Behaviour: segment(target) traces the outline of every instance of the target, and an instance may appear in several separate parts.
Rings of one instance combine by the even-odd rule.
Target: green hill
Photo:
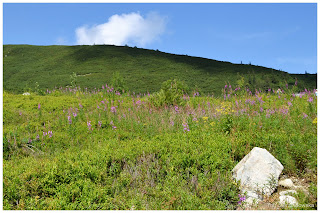
[[[52,89],[55,87],[64,87],[70,85],[70,76],[74,71],[77,75],[77,84],[83,88],[99,88],[106,83],[110,84],[112,76],[115,72],[119,72],[123,78],[126,86],[130,91],[139,92],[154,92],[159,90],[163,81],[174,78],[182,80],[192,89],[199,89],[201,92],[220,95],[222,89],[227,82],[235,87],[238,80],[244,77],[246,85],[252,89],[257,88],[263,89],[285,87],[286,83],[293,86],[297,78],[299,90],[306,88],[311,89],[316,88],[316,74],[297,75],[289,74],[285,72],[264,67],[244,64],[235,64],[203,58],[184,55],[178,55],[170,54],[158,51],[122,46],[103,45],[85,46],[43,46],[21,45],[3,45],[3,80],[4,90],[16,93],[22,93],[30,88],[33,89],[37,81],[42,89]]]

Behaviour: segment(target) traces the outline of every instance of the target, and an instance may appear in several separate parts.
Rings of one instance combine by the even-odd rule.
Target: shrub
[[[172,80],[168,80],[162,83],[162,86],[160,91],[155,93],[149,97],[149,101],[156,107],[166,105],[183,105],[185,104],[185,100],[183,99],[183,95],[188,92],[189,92],[189,88],[188,87],[184,82],[179,80],[174,79]]]
[[[128,90],[128,89],[125,84],[125,82],[123,76],[119,73],[121,72],[117,72],[113,73],[113,74],[111,82],[112,86],[113,87],[115,91],[124,92]]]

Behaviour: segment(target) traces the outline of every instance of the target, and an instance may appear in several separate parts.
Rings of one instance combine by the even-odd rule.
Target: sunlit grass
[[[300,97],[296,97],[289,91],[281,93],[271,92],[254,92],[238,89],[225,88],[221,97],[200,96],[191,97],[185,96],[186,103],[182,106],[173,105],[156,107],[149,100],[149,95],[125,93],[121,94],[106,87],[98,90],[74,89],[59,89],[40,96],[33,94],[26,96],[3,93],[4,108],[3,149],[4,160],[3,165],[4,195],[3,204],[5,209],[236,209],[239,200],[237,184],[231,179],[230,171],[253,147],[257,146],[266,149],[284,165],[284,174],[300,176],[317,173],[317,106],[317,98],[313,91],[305,91]]]

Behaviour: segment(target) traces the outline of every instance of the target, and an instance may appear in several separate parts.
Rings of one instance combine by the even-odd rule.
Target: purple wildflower
[[[244,194],[243,196],[239,194],[238,197],[239,195],[239,199],[238,204],[240,205],[244,200],[245,202],[246,198]]]
[[[111,126],[112,124],[112,129],[115,130],[117,128],[114,124],[112,120],[110,123]]]
[[[179,113],[179,109],[178,106],[173,107],[175,108],[176,113]]]
[[[140,106],[141,104],[141,100],[137,100],[136,103],[136,105]]]
[[[308,117],[308,115],[304,113],[303,112],[303,117],[304,119]]]
[[[182,124],[184,127],[183,131],[186,132],[190,131],[189,127],[187,123],[184,123]]]
[[[313,98],[311,97],[309,97],[308,102],[311,102],[309,103],[313,102]]]
[[[93,129],[92,128],[91,121],[87,121],[87,126],[89,131]]]
[[[68,116],[68,120],[69,124],[72,124],[72,121],[71,116]]]
[[[114,113],[116,113],[116,107],[112,106],[111,108],[111,112]]]
[[[48,131],[49,138],[51,138],[53,134],[52,131]]]
[[[288,114],[288,109],[286,108],[282,108],[278,110],[283,114],[286,115]]]
[[[77,113],[75,112],[73,112],[73,116],[76,117],[77,115]]]
[[[98,122],[99,127],[101,127],[102,123],[103,122],[99,121]]]
[[[41,108],[41,104],[39,102],[38,107],[39,111]]]

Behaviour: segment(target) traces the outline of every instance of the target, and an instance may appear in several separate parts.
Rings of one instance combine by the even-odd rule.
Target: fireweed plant
[[[4,209],[169,209],[237,209],[245,200],[231,176],[231,170],[255,146],[265,148],[284,165],[283,173],[306,178],[311,183],[308,197],[298,198],[298,203],[317,203],[316,185],[317,163],[317,97],[314,91],[306,90],[297,95],[288,89],[251,90],[227,84],[223,87],[221,96],[203,96],[196,90],[189,95],[185,93],[178,97],[171,93],[163,93],[175,101],[154,104],[154,95],[119,91],[105,84],[93,90],[78,87],[49,90],[42,96],[34,94],[28,96],[16,95],[3,92],[3,203]],[[169,84],[167,91],[174,91]]]

